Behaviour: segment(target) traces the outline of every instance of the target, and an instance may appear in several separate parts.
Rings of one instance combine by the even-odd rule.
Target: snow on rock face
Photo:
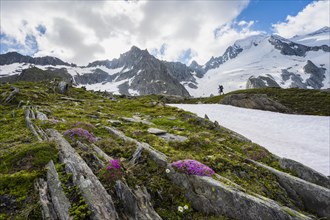
[[[320,46],[325,45],[330,46],[330,42],[329,37],[330,33],[330,29],[329,27],[325,27],[321,29],[312,33],[304,35],[295,36],[292,38],[290,40],[296,43],[302,44],[308,46]]]
[[[275,49],[273,44],[268,40],[272,37],[261,38],[252,38],[242,41],[238,41],[237,44],[245,48],[234,58],[228,60],[217,67],[207,71],[202,78],[196,78],[196,84],[198,85],[198,89],[190,88],[186,87],[190,94],[195,97],[215,95],[218,93],[218,86],[223,84],[225,93],[236,90],[246,89],[249,78],[267,77],[271,76],[276,83],[283,88],[298,87],[303,88],[313,88],[310,86],[308,87],[307,82],[312,75],[304,71],[304,67],[310,59],[318,68],[323,68],[325,77],[322,83],[318,83],[318,88],[324,89],[329,88],[329,70],[330,66],[329,62],[330,58],[330,53],[323,50],[311,51],[306,51],[304,56],[286,55],[282,54],[280,49]],[[284,73],[291,76],[284,80],[282,74],[283,70],[291,73]],[[277,36],[276,40],[281,40],[283,39]],[[285,43],[291,41],[284,39]]]
[[[230,129],[243,135],[254,142],[266,148],[271,152],[279,156],[292,159],[302,163],[328,176],[330,173],[329,161],[330,155],[330,137],[329,130],[330,116],[315,116],[295,115],[278,113],[241,108],[216,104],[201,104],[197,105],[183,104],[172,105],[197,114],[199,116],[203,118],[206,112],[210,120],[216,120],[222,125]]]

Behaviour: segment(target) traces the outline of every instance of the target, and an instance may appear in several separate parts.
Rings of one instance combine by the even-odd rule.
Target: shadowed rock
[[[300,178],[307,181],[327,188],[330,189],[330,179],[326,176],[316,171],[311,168],[304,165],[296,161],[290,159],[284,158],[282,158],[279,160],[281,168],[286,169],[292,171]]]
[[[70,211],[71,205],[63,190],[61,186],[61,183],[54,164],[52,160],[47,164],[46,168],[48,169],[47,174],[47,182],[49,189],[51,197],[51,200],[57,215],[60,220],[66,220],[73,219],[72,215],[71,217],[70,215]]]
[[[150,196],[147,191],[143,186],[142,190],[139,186],[137,190],[131,190],[126,184],[119,180],[117,180],[115,186],[116,192],[118,196],[125,206],[124,212],[128,218],[130,220],[161,220],[161,218],[154,210],[150,201]]]
[[[60,133],[53,129],[48,129],[47,132],[51,139],[51,140],[55,141],[60,151],[60,158],[65,164],[67,172],[72,174],[73,183],[78,186],[85,201],[88,205],[92,212],[91,219],[119,219],[112,199],[98,179],[94,174],[91,169],[86,163],[76,152],[66,140],[62,136]]]
[[[303,207],[300,207],[316,213],[322,217],[330,218],[330,190],[321,186],[311,183],[288,174],[277,170],[273,168],[255,161],[251,160],[250,161],[258,166],[268,170],[275,174],[278,178],[279,183],[286,189],[289,195],[296,201],[296,205],[300,206],[299,200],[303,201]]]

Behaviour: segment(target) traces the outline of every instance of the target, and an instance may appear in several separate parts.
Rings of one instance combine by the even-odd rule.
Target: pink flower
[[[171,165],[177,169],[178,171],[183,172],[190,175],[207,176],[211,176],[215,174],[215,172],[209,167],[195,160],[187,159],[185,160],[180,160],[172,163]]]

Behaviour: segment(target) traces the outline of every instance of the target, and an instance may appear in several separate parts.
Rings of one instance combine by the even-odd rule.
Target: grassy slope
[[[279,184],[275,176],[268,171],[258,168],[244,158],[252,158],[278,168],[278,162],[268,151],[255,144],[237,140],[224,131],[215,130],[208,124],[202,124],[188,113],[172,107],[155,106],[151,103],[160,99],[156,96],[147,96],[129,99],[117,97],[117,101],[113,101],[99,94],[88,92],[82,89],[71,89],[67,96],[83,101],[77,102],[61,99],[62,95],[54,93],[42,83],[16,83],[15,86],[20,88],[20,94],[8,105],[0,105],[0,115],[1,119],[0,130],[0,199],[8,195],[12,196],[15,200],[12,210],[0,210],[0,219],[37,219],[41,217],[38,196],[33,187],[33,183],[36,178],[45,174],[44,166],[51,158],[58,164],[58,152],[53,143],[44,142],[39,144],[25,125],[23,108],[16,108],[21,99],[39,107],[41,111],[48,114],[49,118],[61,121],[60,123],[33,121],[43,128],[55,128],[61,132],[71,128],[75,122],[85,122],[94,125],[89,129],[94,135],[101,138],[96,144],[114,158],[120,158],[123,163],[125,173],[124,177],[130,186],[143,185],[147,187],[152,196],[155,209],[164,219],[204,219],[201,214],[190,208],[184,215],[176,211],[179,205],[189,204],[185,199],[182,190],[172,184],[166,177],[163,170],[158,169],[153,162],[145,156],[141,159],[147,163],[142,163],[135,167],[129,169],[125,165],[135,148],[110,135],[103,125],[110,126],[109,119],[117,119],[138,115],[153,122],[157,128],[164,129],[172,133],[189,137],[189,140],[183,143],[169,143],[147,132],[149,126],[135,123],[125,123],[117,125],[117,129],[124,131],[126,135],[149,144],[169,156],[170,161],[175,161],[181,159],[196,159],[211,167],[218,173],[245,188],[248,193],[256,193],[275,200],[282,204],[295,207],[285,191]],[[10,91],[10,85],[0,85],[0,94]],[[113,190],[109,184],[107,188],[111,194]],[[174,128],[182,128],[181,132]],[[205,219],[213,219],[210,215]],[[15,111],[15,117],[11,114]]]
[[[188,104],[199,103],[203,103],[207,104],[212,103],[217,103],[226,96],[233,94],[245,93],[250,94],[265,94],[269,97],[293,110],[296,114],[317,115],[321,115],[330,116],[330,92],[328,91],[315,90],[305,89],[292,89],[270,88],[262,88],[260,89],[256,89],[240,90],[229,93],[224,95],[211,97],[201,98],[187,98],[182,102]]]

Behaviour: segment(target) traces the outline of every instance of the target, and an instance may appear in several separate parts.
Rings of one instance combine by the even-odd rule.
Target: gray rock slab
[[[158,135],[166,134],[167,132],[164,130],[159,129],[155,128],[150,128],[146,131],[148,131],[148,133]]]
[[[77,185],[86,203],[89,207],[92,212],[91,218],[96,220],[119,219],[112,199],[98,179],[94,174],[91,169],[87,164],[81,157],[63,137],[59,132],[53,129],[48,129],[47,133],[50,137],[51,140],[55,141],[55,142],[59,148],[61,161],[65,164],[67,173],[72,173],[73,184]]]

